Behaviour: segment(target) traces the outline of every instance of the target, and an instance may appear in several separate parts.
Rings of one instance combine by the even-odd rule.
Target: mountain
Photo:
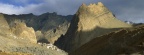
[[[0,13],[0,55],[69,55],[118,55],[143,55],[144,50],[143,37],[144,31],[144,27],[143,23],[132,23],[128,21],[127,22],[123,22],[117,19],[114,14],[107,9],[101,2],[96,3],[98,4],[91,4],[87,5],[83,3],[79,8],[75,15],[69,15],[65,16],[59,15],[55,12],[51,13],[48,12],[40,15],[33,15],[32,13],[28,14],[24,14],[16,15],[15,14],[11,15]]]
[[[60,15],[56,15],[58,14],[56,12],[50,13],[46,12],[48,13],[41,14],[43,15],[38,15],[38,16],[31,14],[33,13],[27,14],[15,15],[11,15],[3,14],[5,19],[6,19],[7,22],[8,20],[8,25],[13,26],[13,24],[15,21],[19,21],[20,22],[25,23],[26,26],[31,27],[33,28],[36,33],[36,39],[37,37],[38,42],[50,43],[54,43],[63,33],[63,36],[66,32],[69,26],[69,24],[73,16],[73,15],[64,16]],[[41,40],[45,39],[45,41],[41,41]],[[38,34],[40,35],[37,36],[37,34]]]
[[[98,2],[98,4],[91,4],[87,6],[86,4],[82,4],[79,8],[78,10],[74,16],[74,18],[73,18],[69,28],[66,34],[58,39],[55,43],[55,45],[64,50],[68,52],[71,52],[75,50],[84,44],[95,38],[96,38],[101,35],[114,31],[115,31],[122,28],[128,28],[132,27],[132,25],[125,23],[117,19],[114,16],[101,2]]]
[[[14,15],[0,14],[0,40],[1,38],[0,43],[0,54],[14,55],[16,54],[20,55],[19,54],[31,55],[29,54],[36,55],[66,55],[68,54],[64,51],[58,48],[51,43],[48,42],[50,41],[45,38],[47,40],[43,42],[39,42],[38,43],[39,39],[37,39],[38,35],[35,31],[46,32],[50,30],[52,30],[52,28],[51,29],[49,28],[46,29],[48,30],[42,31],[45,29],[38,29],[36,28],[40,26],[36,26],[39,25],[38,22],[39,21],[40,21],[42,20],[37,18],[39,17],[31,14],[18,15]],[[56,34],[57,32],[60,36],[57,36],[57,38],[61,36],[63,34],[64,34],[64,31],[66,32],[68,26],[67,25],[69,24],[69,20],[66,19],[66,18],[58,18],[58,17],[54,19],[53,20],[52,22],[54,22],[57,24],[53,24],[56,26],[50,26],[48,27],[52,27],[55,29],[56,29],[55,32]],[[66,30],[60,30],[61,31],[59,34],[57,28],[55,28],[53,27],[59,27],[59,29],[60,29],[64,26],[62,25],[66,26],[65,29]],[[47,19],[43,21],[47,21],[50,19],[50,18],[47,20]],[[32,26],[28,26],[31,25],[31,24],[33,23],[33,25]],[[52,33],[51,35],[57,35]],[[56,16],[55,14],[53,17],[57,17]],[[58,23],[55,21],[59,21],[59,23]],[[46,37],[46,36],[40,36],[42,37]],[[46,23],[48,22],[44,23],[44,24],[48,24]],[[52,20],[52,16],[51,18],[51,20]],[[57,19],[57,18],[60,19],[58,20]],[[53,36],[50,37],[53,38]],[[47,17],[42,17],[45,18]],[[31,22],[29,21],[32,20]],[[50,36],[47,36],[47,38],[48,37]],[[60,21],[61,20],[63,21]]]
[[[79,48],[75,51],[69,54],[72,55],[143,55],[144,53],[143,54],[144,48],[144,25],[140,25],[142,26],[138,26],[133,28],[123,29],[121,29],[117,31],[112,32],[98,37],[99,38],[95,38],[90,41]]]

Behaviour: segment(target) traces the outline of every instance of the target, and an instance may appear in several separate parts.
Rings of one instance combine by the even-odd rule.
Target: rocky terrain
[[[144,25],[139,26],[134,28],[125,29],[121,29],[117,31],[105,34],[105,35],[100,36],[97,38],[95,38],[90,41],[79,48],[75,51],[70,54],[71,55],[143,55],[144,53]]]
[[[121,21],[117,19],[113,13],[109,10],[100,2],[96,3],[98,4],[91,4],[87,5],[83,3],[79,8],[75,15],[71,15],[65,16],[59,15],[55,12],[51,13],[46,13],[39,15],[33,15],[32,13],[28,14],[14,15],[16,14],[11,15],[5,14],[0,13],[0,55],[143,55],[144,53],[144,46],[143,42],[144,30],[144,26],[142,23],[136,24],[128,21],[124,22]]]
[[[31,54],[25,53],[21,53],[13,52],[0,52],[0,55],[33,55]]]
[[[55,42],[55,45],[62,49],[63,49],[68,52],[70,52],[78,48],[84,44],[88,42],[94,38],[98,37],[99,36],[110,32],[115,31],[122,28],[129,28],[133,26],[130,24],[128,24],[117,19],[113,15],[100,1],[98,4],[91,4],[87,6],[86,4],[82,4],[75,15],[74,16],[74,17],[66,34],[66,35],[63,36],[59,38],[57,42]]]
[[[37,32],[34,32],[38,30],[41,32],[50,31],[48,30],[42,31],[41,29],[37,29],[32,26],[30,27],[28,27],[28,23],[27,23],[29,19],[33,19],[29,17],[31,17],[31,14],[27,15],[12,15],[0,14],[0,40],[1,38],[0,43],[0,48],[1,52],[0,54],[14,55],[18,55],[23,54],[28,55],[32,54],[30,55],[66,55],[68,54],[64,51],[58,48],[48,41],[48,39],[44,38],[47,40],[43,42],[36,42],[39,41]],[[57,35],[61,35],[65,33],[67,29],[66,28],[68,28],[69,20],[63,19],[65,20],[64,22],[60,24],[58,22],[57,26],[56,24],[54,24],[55,26],[53,27],[58,27],[58,24],[61,28],[58,29],[61,29],[59,33]],[[56,35],[55,33],[57,33],[59,30],[56,30],[59,28],[55,28],[56,29],[54,33],[51,33],[51,35]],[[62,30],[63,25],[65,25],[65,30]],[[43,35],[39,37],[42,37],[40,38],[47,37]],[[55,36],[51,36],[52,39]],[[25,18],[25,16],[28,17],[30,18]],[[57,38],[61,36],[57,36],[54,38],[58,37]],[[59,20],[54,20],[55,22]],[[52,30],[54,29],[49,29]],[[24,18],[21,18],[22,17]]]
[[[3,14],[5,19],[6,19],[6,22],[7,20],[10,27],[14,26],[14,23],[22,23],[29,27],[32,27],[36,33],[37,40],[41,41],[43,39],[47,40],[42,42],[46,43],[48,42],[53,43],[63,34],[63,36],[66,32],[69,26],[69,24],[73,16],[73,15],[64,16],[60,15],[56,15],[58,14],[56,12],[50,13],[48,13],[48,12],[38,16],[31,14],[33,13],[27,14],[15,15],[11,15]]]

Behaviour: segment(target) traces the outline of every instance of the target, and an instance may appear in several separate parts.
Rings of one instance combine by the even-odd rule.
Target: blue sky
[[[30,4],[36,4],[43,3],[39,0],[0,0],[1,3],[14,5],[17,6],[24,6]]]
[[[0,0],[0,13],[11,14],[25,14],[32,13],[36,15],[39,15],[43,13],[50,12],[56,12],[61,15],[66,15],[75,14],[77,10],[82,3],[86,3],[87,5],[91,3],[96,3],[100,1],[100,2],[104,3],[105,6],[115,14],[117,18],[124,21],[127,20],[135,22],[144,22],[144,0]]]

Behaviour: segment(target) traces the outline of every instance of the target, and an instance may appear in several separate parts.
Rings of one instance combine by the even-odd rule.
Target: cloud
[[[109,2],[104,2],[105,4],[116,16],[118,18],[121,20],[126,21],[124,20],[130,21],[137,22],[135,23],[143,22],[144,24],[144,14],[143,16],[144,12],[144,8],[143,5],[144,7],[143,1],[144,3],[144,0],[118,0],[120,1],[116,0],[114,1],[112,0],[108,3]]]
[[[111,10],[116,16],[118,18],[121,20],[126,21],[124,20],[129,20],[135,22],[144,22],[144,14],[143,16],[144,12],[144,3],[143,5],[144,0],[11,0],[15,3],[18,3],[23,6],[21,6],[8,3],[0,3],[0,12],[8,14],[22,14],[33,13],[37,15],[39,15],[43,13],[50,12],[57,12],[59,14],[64,15],[75,14],[81,4],[84,3],[88,4],[91,3],[97,3],[99,1],[103,2],[105,6],[109,8],[109,10]]]
[[[49,5],[48,5],[45,3],[35,4],[31,4],[24,6],[17,6],[10,4],[8,4],[0,3],[0,13],[11,14],[18,14],[16,15],[20,14],[24,14],[33,13],[36,15],[39,15],[43,13],[50,12],[54,12],[55,10],[55,8],[53,6]]]
[[[15,13],[13,14],[17,14],[22,13],[19,11],[23,8],[21,7],[16,7],[13,5],[0,3],[0,12],[2,13],[11,14]],[[19,9],[19,10],[18,11],[18,9]]]
[[[28,6],[23,7],[23,6],[15,6],[11,4],[3,4],[3,3],[0,3],[0,11],[1,13],[6,13],[6,14],[27,14],[27,13],[38,13],[36,12],[37,10],[35,10],[39,8],[39,6],[43,6],[41,4],[31,4]],[[35,11],[35,12],[34,12]]]

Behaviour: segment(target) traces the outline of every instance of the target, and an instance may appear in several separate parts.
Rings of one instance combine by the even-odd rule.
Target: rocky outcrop
[[[143,50],[144,46],[144,25],[136,27],[135,28],[123,29],[113,32],[100,36],[97,38],[95,38],[90,41],[79,48],[75,51],[70,53],[70,55],[143,55],[144,53],[143,54],[144,48]]]
[[[37,43],[37,41],[34,29],[31,27],[27,27],[25,23],[20,21],[14,21],[14,23],[11,23],[12,27],[11,28],[11,32],[17,36],[16,38],[26,39],[24,40],[27,41],[31,43]]]
[[[121,21],[117,19],[113,15],[101,2],[98,2],[98,4],[91,4],[87,6],[86,4],[82,4],[78,10],[74,17],[66,34],[67,35],[62,36],[64,37],[59,38],[57,42],[54,44],[56,45],[60,48],[61,48],[67,51],[68,52],[70,52],[78,48],[84,44],[88,42],[94,38],[95,38],[99,36],[110,32],[113,31],[117,30],[121,28],[127,28],[132,27],[132,26]],[[90,31],[92,32],[89,32]]]

